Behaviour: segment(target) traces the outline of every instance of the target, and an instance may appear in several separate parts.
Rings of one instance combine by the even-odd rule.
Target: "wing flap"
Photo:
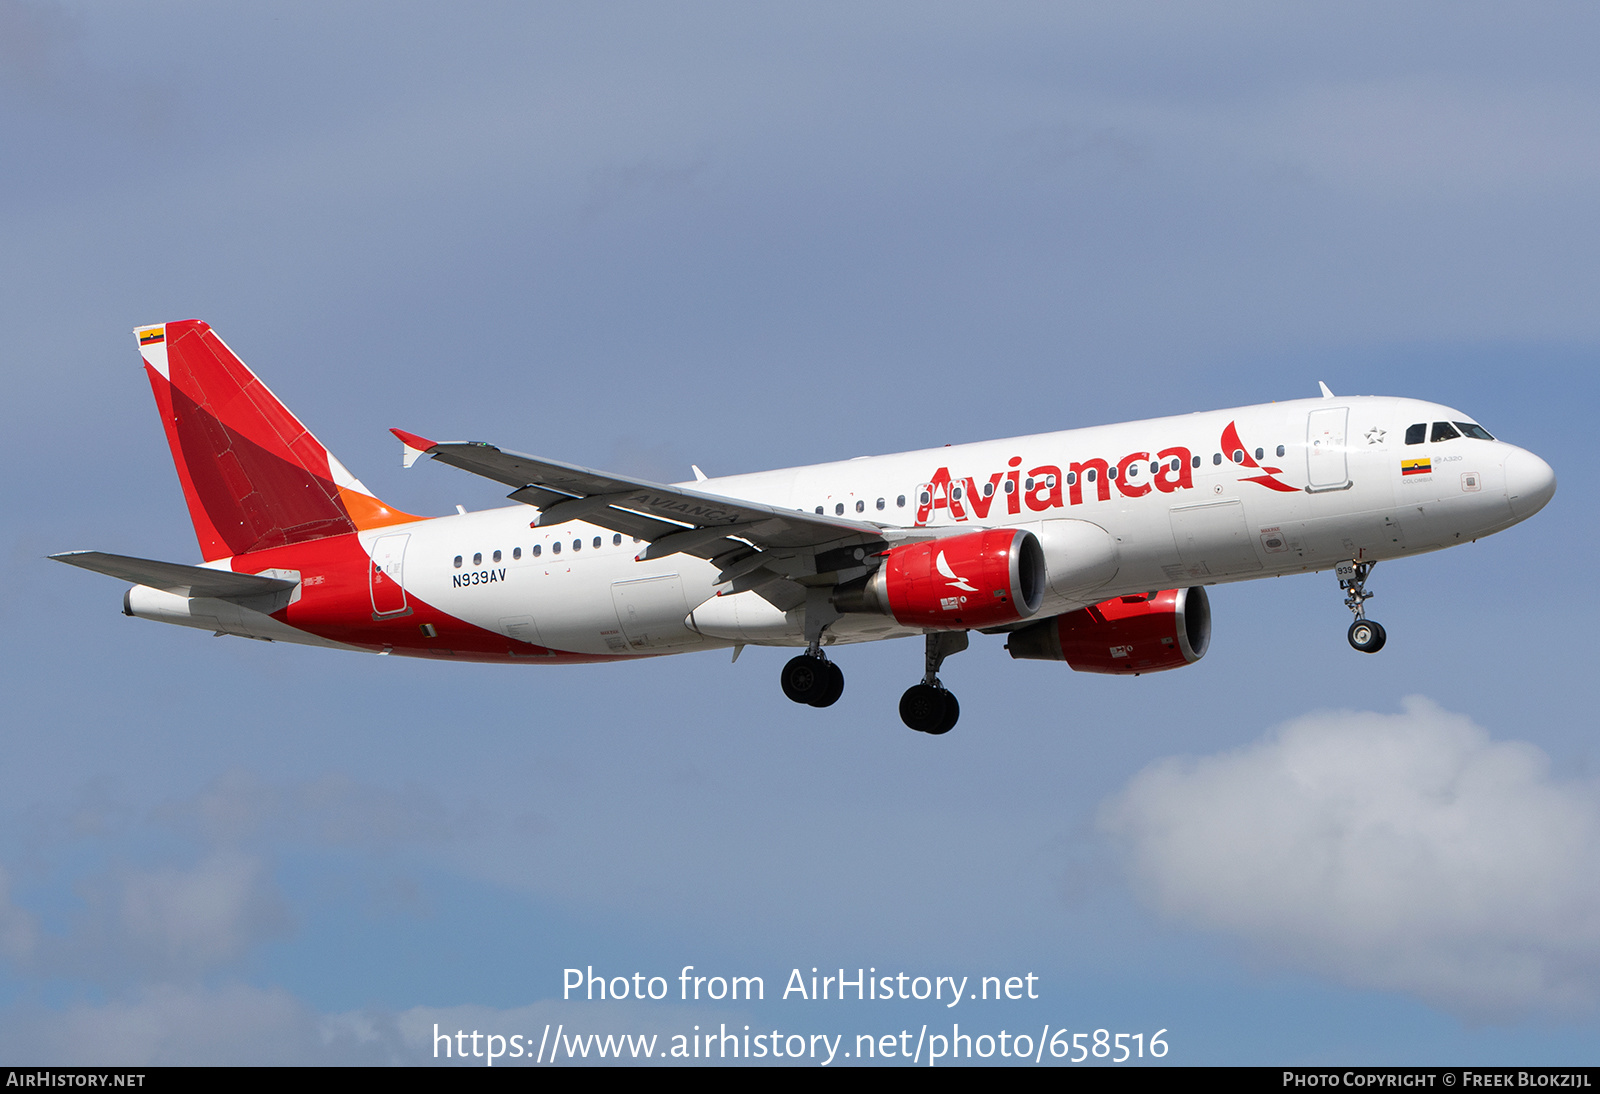
[[[50,555],[51,559],[134,583],[184,596],[232,599],[258,597],[292,590],[297,585],[295,581],[92,551],[78,551]]]

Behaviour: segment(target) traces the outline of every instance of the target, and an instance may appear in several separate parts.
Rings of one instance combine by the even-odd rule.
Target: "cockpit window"
[[[1495,439],[1489,432],[1479,425],[1468,422],[1454,422],[1455,427],[1460,430],[1463,435],[1470,438],[1491,441]]]
[[[1433,444],[1459,438],[1460,434],[1449,422],[1434,422],[1430,439]]]
[[[1405,442],[1408,446],[1424,443],[1427,432],[1427,423],[1416,423],[1407,428],[1405,436]]]

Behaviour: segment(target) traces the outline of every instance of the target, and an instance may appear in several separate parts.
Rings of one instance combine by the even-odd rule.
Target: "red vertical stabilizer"
[[[389,507],[371,494],[295,417],[203,321],[187,320],[137,329],[136,334],[202,553],[206,561],[419,519]]]

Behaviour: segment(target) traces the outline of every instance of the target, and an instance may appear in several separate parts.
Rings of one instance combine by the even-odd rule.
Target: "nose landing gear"
[[[956,697],[942,686],[937,674],[945,657],[968,648],[969,640],[966,631],[932,633],[925,636],[925,673],[922,682],[905,691],[899,705],[899,712],[903,722],[911,729],[940,736],[953,728],[959,719],[960,707]]]
[[[1335,570],[1342,590],[1346,591],[1345,606],[1355,615],[1355,620],[1350,627],[1347,636],[1350,645],[1359,652],[1376,653],[1386,644],[1386,633],[1381,624],[1366,618],[1364,602],[1375,595],[1365,588],[1367,578],[1376,563],[1351,561],[1339,563]]]

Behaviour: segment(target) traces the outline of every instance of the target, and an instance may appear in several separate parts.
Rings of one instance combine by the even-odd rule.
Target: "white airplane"
[[[1206,585],[1333,568],[1354,618],[1347,637],[1356,651],[1378,652],[1386,632],[1365,614],[1368,575],[1378,561],[1444,548],[1502,530],[1534,514],[1554,496],[1555,473],[1539,456],[1496,439],[1464,413],[1435,403],[1388,397],[1320,397],[748,474],[667,485],[516,453],[481,442],[435,442],[397,429],[406,467],[424,455],[509,486],[515,506],[428,519],[401,512],[376,498],[306,430],[205,323],[188,319],[135,331],[205,562],[198,567],[88,551],[50,557],[136,583],[124,596],[125,614],[227,634],[387,654],[536,664],[623,660],[751,644],[805,649],[782,668],[781,688],[792,701],[824,708],[840,699],[844,675],[825,651],[848,643],[923,635],[926,672],[899,703],[904,723],[924,733],[947,733],[960,711],[938,674],[946,657],[967,647],[969,631],[1006,635],[1011,657],[1063,661],[1077,671],[1133,675],[1190,665],[1205,654],[1211,630]]]

